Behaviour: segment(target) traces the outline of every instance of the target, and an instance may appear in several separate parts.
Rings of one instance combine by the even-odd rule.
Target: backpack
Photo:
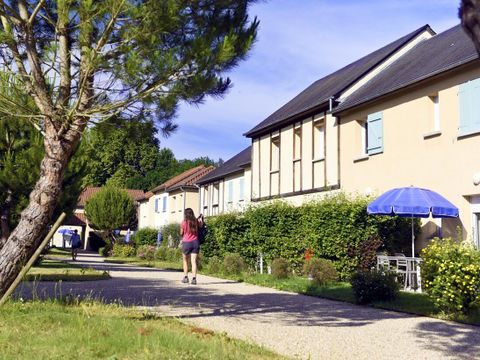
[[[203,224],[203,226],[199,228],[198,233],[198,235],[199,243],[202,244],[205,242],[205,239],[208,232],[207,225],[205,224]]]

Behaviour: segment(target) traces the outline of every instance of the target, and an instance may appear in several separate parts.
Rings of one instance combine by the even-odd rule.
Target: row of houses
[[[480,61],[473,44],[460,25],[438,34],[426,25],[315,82],[244,135],[251,140],[251,145],[197,181],[199,204],[191,207],[207,216],[233,211],[240,211],[250,202],[261,202],[279,198],[297,204],[338,191],[374,196],[392,188],[412,185],[431,189],[440,193],[456,205],[460,211],[460,219],[431,219],[424,222],[422,237],[427,239],[440,233],[444,236],[456,236],[459,226],[464,238],[471,238],[480,246],[480,189],[474,180],[480,170]]]
[[[258,203],[280,198],[297,205],[338,191],[374,196],[394,187],[413,186],[429,188],[442,194],[459,208],[460,219],[426,219],[422,231],[422,238],[427,239],[440,233],[444,236],[457,236],[457,227],[461,229],[464,238],[472,238],[480,247],[480,191],[476,180],[480,170],[480,60],[472,42],[459,25],[437,35],[429,26],[425,25],[331,74],[316,81],[245,134],[252,144],[217,168],[199,166],[175,177],[148,192],[139,201],[139,227],[160,227],[172,222],[180,222],[186,207],[208,216],[234,211],[241,211],[250,203]]]

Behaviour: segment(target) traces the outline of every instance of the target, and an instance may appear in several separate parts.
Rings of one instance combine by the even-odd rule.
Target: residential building
[[[200,179],[197,183],[200,187],[200,210],[205,216],[209,216],[236,211],[242,211],[250,201],[251,187],[251,145],[228,160],[223,164]]]
[[[251,178],[251,200],[255,202],[281,198],[296,204],[340,190],[350,193],[377,195],[391,188],[413,185],[437,191],[459,207],[460,219],[427,220],[423,221],[422,240],[438,235],[456,236],[459,225],[464,238],[472,237],[480,247],[480,189],[474,185],[473,177],[480,172],[480,157],[475,150],[480,138],[480,63],[472,42],[459,25],[438,35],[427,25],[315,82],[244,135],[252,139]]]
[[[426,25],[353,63],[315,82],[244,135],[252,139],[252,195],[252,201],[259,201],[277,198],[284,198],[296,204],[300,204],[315,195],[328,191],[340,189],[339,168],[339,148],[340,129],[332,112],[338,101],[350,95],[418,44],[434,34],[430,27]]]
[[[90,226],[85,214],[85,206],[87,201],[96,193],[101,190],[101,187],[86,187],[81,193],[72,215],[66,219],[52,238],[51,245],[58,247],[70,247],[71,245],[60,232],[64,230],[76,230],[80,236],[84,249],[90,249],[89,238],[90,233],[95,231]],[[142,190],[126,189],[126,191],[133,201],[137,208],[137,219],[139,216],[139,202],[145,198],[145,194]]]
[[[199,179],[215,169],[213,166],[207,167],[201,165],[188,170],[172,178],[160,185],[152,189],[140,204],[140,209],[139,228],[152,227],[158,229],[168,224],[182,222],[185,209],[190,207],[196,211],[199,209],[199,189],[196,183]]]
[[[459,208],[460,219],[430,219],[425,222],[422,231],[423,237],[427,239],[439,234],[457,237],[457,226],[461,227],[464,238],[471,237],[480,246],[479,224],[480,220],[480,188],[474,185],[473,178],[480,169],[480,154],[477,149],[480,144],[480,63],[474,45],[459,25],[422,42],[342,102],[334,111],[340,127],[339,175],[342,189],[351,192],[357,191],[366,194],[379,194],[391,188],[413,185],[434,190],[444,196]]]

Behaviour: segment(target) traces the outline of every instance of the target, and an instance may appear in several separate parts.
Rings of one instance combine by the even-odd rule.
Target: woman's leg
[[[198,254],[194,253],[192,253],[191,256],[192,276],[195,278],[197,274],[197,260]]]
[[[191,255],[188,255],[182,254],[183,258],[183,266],[184,276],[187,277],[188,275],[188,257]]]

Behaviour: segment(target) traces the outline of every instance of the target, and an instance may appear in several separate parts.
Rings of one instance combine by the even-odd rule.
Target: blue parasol
[[[428,218],[430,215],[435,218],[455,218],[459,216],[458,208],[439,194],[431,190],[410,186],[412,187],[395,188],[384,193],[367,206],[367,211],[369,214],[380,215],[384,215],[408,217],[412,218],[412,258],[414,255],[414,237],[413,218]]]

